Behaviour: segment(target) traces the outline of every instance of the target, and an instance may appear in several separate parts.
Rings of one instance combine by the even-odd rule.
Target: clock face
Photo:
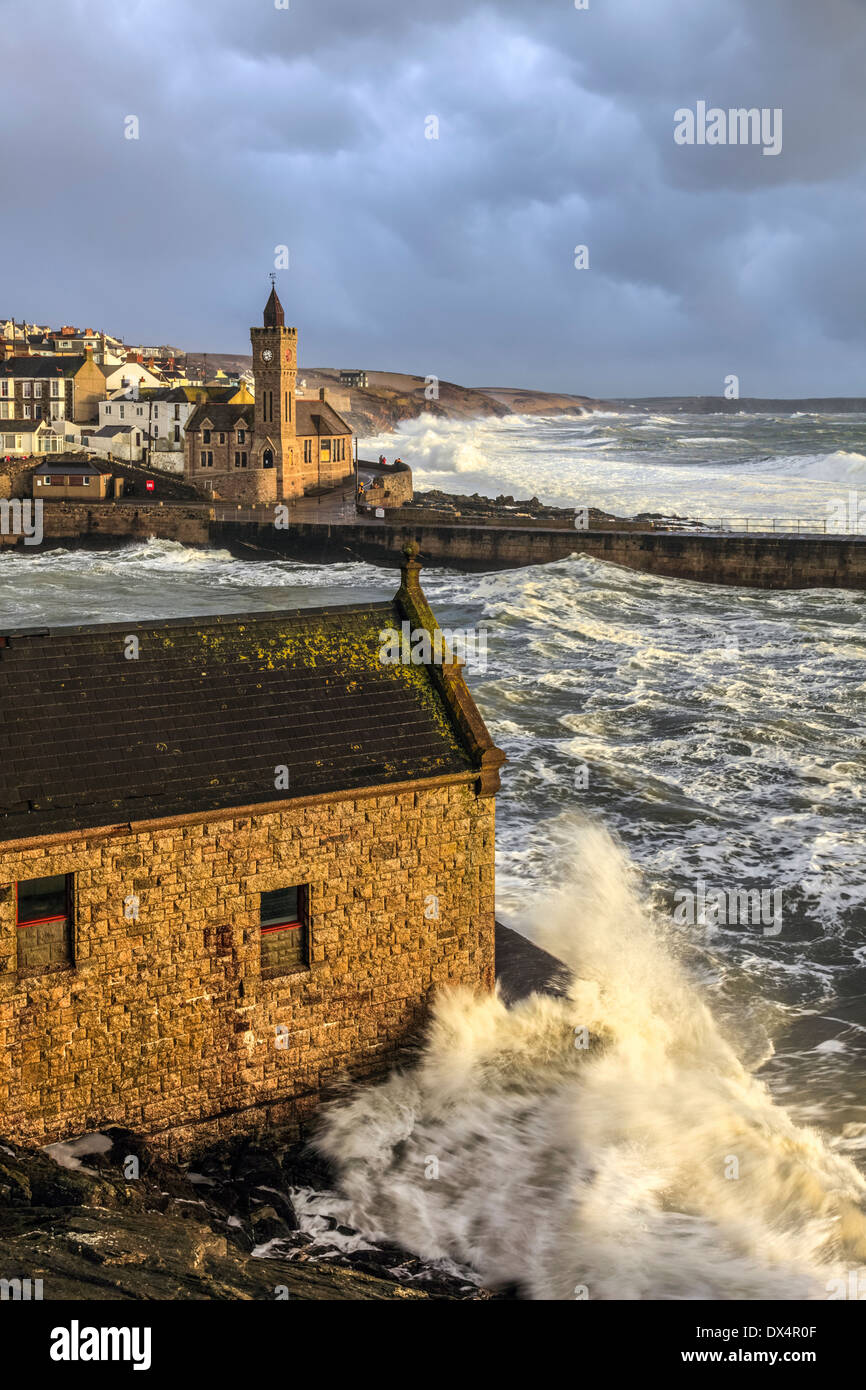
[[[262,353],[262,357],[263,361],[268,362],[272,361],[273,353],[271,349],[265,348]]]

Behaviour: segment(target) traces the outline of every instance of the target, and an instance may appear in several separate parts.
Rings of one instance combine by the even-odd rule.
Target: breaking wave
[[[0,554],[0,614],[16,626],[43,622],[59,625],[104,621],[136,620],[305,605],[363,601],[364,597],[379,598],[393,589],[394,575],[359,561],[338,562],[327,571],[328,588],[322,587],[322,567],[278,559],[250,564],[236,559],[228,551],[191,548],[173,540],[151,538],[108,551],[53,549],[33,555]]]
[[[839,450],[832,453],[790,458],[784,457],[776,461],[780,467],[788,466],[800,476],[825,481],[848,484],[866,482],[866,455],[855,451]]]
[[[374,1239],[391,1238],[428,1259],[450,1259],[472,1267],[489,1286],[517,1285],[531,1299],[827,1299],[831,1281],[866,1263],[866,1182],[849,1160],[833,1152],[817,1133],[794,1123],[738,1055],[737,1036],[725,1037],[675,957],[674,946],[643,905],[627,858],[602,828],[570,821],[571,880],[538,910],[536,937],[575,972],[567,998],[534,995],[508,1010],[499,998],[454,991],[440,995],[419,1065],[330,1107],[317,1145],[337,1166],[350,1222]],[[589,1050],[575,1045],[588,1029]]]
[[[866,421],[859,415],[803,416],[783,419],[756,414],[660,414],[645,409],[580,416],[513,416],[454,420],[428,415],[402,423],[395,432],[361,442],[362,453],[402,457],[413,469],[417,487],[541,498],[544,502],[568,506],[590,504],[626,517],[645,511],[711,520],[720,518],[798,518],[824,523],[839,500],[827,487],[853,488],[866,484],[866,454],[860,452]]]
[[[455,474],[472,473],[487,468],[487,458],[481,446],[485,431],[495,427],[497,421],[446,421],[426,414],[401,423],[397,431],[362,442],[361,448],[384,453],[391,460],[398,456],[411,463],[414,472],[440,474]],[[511,424],[517,423],[518,417],[511,417]]]

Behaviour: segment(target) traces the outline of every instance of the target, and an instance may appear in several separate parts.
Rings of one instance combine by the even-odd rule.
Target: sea
[[[866,594],[839,590],[776,592],[705,585],[637,573],[577,555],[546,566],[472,575],[429,567],[422,583],[442,626],[486,633],[486,660],[470,666],[470,686],[496,742],[509,756],[497,805],[497,916],[568,963],[574,978],[566,997],[533,995],[513,1008],[457,990],[438,1000],[421,1057],[379,1086],[356,1086],[328,1110],[317,1142],[340,1176],[331,1209],[366,1240],[390,1242],[488,1287],[515,1286],[528,1299],[866,1299]],[[417,487],[600,508],[625,516],[647,511],[733,524],[866,518],[866,417],[847,413],[701,414],[652,406],[582,416],[458,422],[424,417],[361,447],[411,464]],[[0,556],[0,618],[5,625],[81,623],[360,601],[394,593],[395,571],[352,562],[321,567],[285,561],[248,562],[153,539],[110,552],[61,551]],[[298,1194],[320,1217],[328,1199]]]

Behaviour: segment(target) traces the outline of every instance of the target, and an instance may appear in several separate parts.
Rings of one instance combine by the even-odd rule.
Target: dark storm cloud
[[[7,272],[0,312],[105,327],[129,337],[241,352],[263,301],[276,245],[289,245],[292,269],[279,273],[280,294],[300,332],[303,362],[414,371],[477,384],[527,384],[599,394],[714,393],[736,372],[744,394],[865,393],[866,362],[861,323],[866,274],[862,252],[865,17],[863,0],[592,0],[586,12],[569,0],[440,0],[436,5],[393,0],[292,0],[288,12],[264,0],[130,0],[122,6],[51,0],[0,0],[3,39],[4,261]],[[680,147],[673,142],[674,112],[703,100],[711,106],[783,108],[784,145],[775,159],[752,147]],[[124,140],[123,121],[131,113],[140,119],[141,139]],[[573,247],[589,245],[590,270],[574,270]],[[425,118],[440,121],[439,140],[425,140]]]

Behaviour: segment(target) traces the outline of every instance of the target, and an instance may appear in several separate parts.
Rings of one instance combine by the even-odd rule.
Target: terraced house
[[[410,554],[393,601],[167,622],[12,631],[0,634],[0,798],[0,1136],[41,1143],[110,1124],[128,1125],[185,1152],[220,1134],[253,1130],[266,1122],[298,1126],[332,1080],[380,1072],[424,1017],[433,991],[449,982],[489,991],[494,980],[494,802],[502,762],[457,666],[382,663],[382,632],[406,621],[433,634],[436,627]]]
[[[0,362],[0,431],[4,428],[3,422],[15,420],[92,422],[98,418],[98,402],[105,397],[105,376],[93,360],[92,352],[88,352],[83,356],[70,357],[60,356],[24,355],[7,357]]]

